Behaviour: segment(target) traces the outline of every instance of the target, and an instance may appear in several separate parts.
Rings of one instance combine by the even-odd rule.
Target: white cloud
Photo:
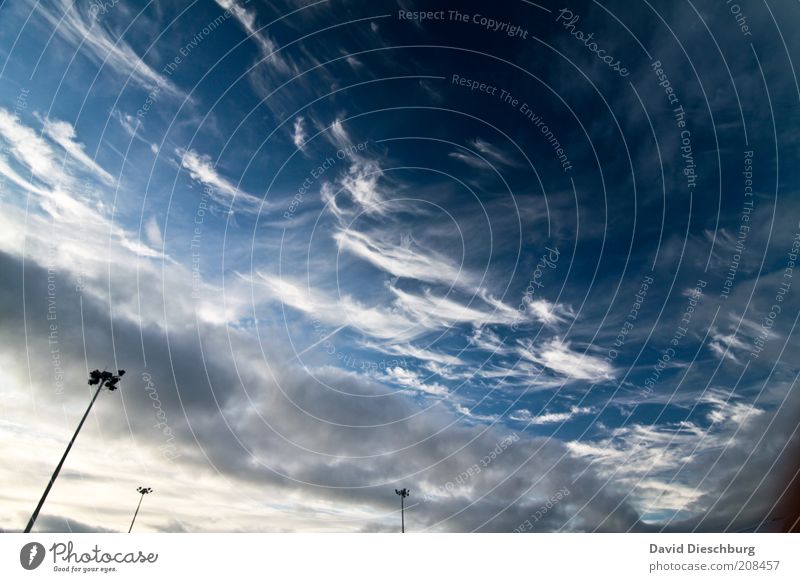
[[[402,367],[397,366],[387,369],[384,379],[409,388],[435,396],[446,396],[450,391],[443,385],[433,382],[424,381],[418,373]]]
[[[163,247],[164,244],[160,228],[155,216],[151,216],[145,224],[145,234],[150,244],[157,248],[159,247]]]
[[[269,62],[279,71],[287,74],[296,72],[295,68],[285,55],[278,52],[278,48],[276,44],[268,35],[265,31],[259,29],[256,23],[256,13],[246,9],[241,3],[236,0],[215,0],[219,6],[233,15],[245,31],[250,39],[257,43],[263,58]]]
[[[149,90],[156,89],[172,96],[182,95],[181,91],[167,78],[157,72],[141,59],[124,39],[112,37],[111,32],[106,29],[101,21],[92,17],[91,13],[83,6],[68,0],[58,0],[54,3],[35,2],[34,6],[38,12],[52,27],[57,34],[75,47],[80,47],[85,55],[96,64],[125,77],[129,78],[135,83]]]
[[[728,334],[721,332],[715,328],[712,328],[709,333],[711,340],[707,346],[721,359],[729,359],[734,362],[739,363],[739,361],[736,357],[735,350],[748,350],[748,346],[743,341],[736,337],[736,332]]]
[[[0,155],[0,174],[18,186],[31,193],[40,195],[41,196],[46,196],[47,192],[42,188],[32,183],[18,174],[8,163],[7,159],[4,156]]]
[[[74,128],[69,122],[46,119],[44,122],[43,132],[60,146],[73,158],[89,170],[102,181],[108,185],[112,185],[116,182],[113,177],[91,158],[85,153],[83,145],[75,141],[76,135]]]
[[[702,433],[693,425],[679,424],[654,427],[634,425],[613,430],[611,437],[593,443],[575,441],[567,443],[567,447],[575,457],[591,460],[601,474],[613,478],[617,482],[634,491],[643,513],[667,510],[681,510],[699,499],[702,492],[688,483],[670,482],[673,473],[686,462]]]
[[[133,137],[137,135],[142,123],[140,119],[130,114],[124,113],[118,109],[114,109],[111,114],[116,118],[120,125],[129,136]]]
[[[569,342],[565,342],[556,337],[544,342],[540,345],[536,345],[530,342],[519,342],[523,349],[518,352],[520,356],[544,367],[568,379],[598,382],[614,379],[614,369],[605,359],[572,350]]]
[[[486,156],[501,164],[509,166],[518,165],[511,156],[502,150],[502,149],[479,138],[476,138],[472,143],[473,147]]]
[[[63,174],[56,160],[56,156],[51,145],[37,134],[34,130],[24,125],[12,114],[4,109],[0,109],[0,136],[7,142],[14,157],[28,168],[36,178],[51,185],[56,184],[63,179]]]
[[[118,109],[114,109],[111,114],[116,118],[120,125],[128,136],[137,140],[145,144],[154,155],[158,155],[159,147],[156,143],[149,142],[143,135],[143,129],[144,125],[141,119],[130,114],[124,113]]]
[[[347,325],[371,337],[392,341],[394,351],[400,351],[399,346],[433,330],[446,328],[455,324],[464,323],[475,325],[509,323],[513,320],[511,316],[497,311],[483,310],[468,306],[446,297],[435,297],[429,292],[419,295],[389,287],[395,298],[393,307],[371,306],[346,294],[333,298],[312,286],[301,285],[285,277],[281,278],[259,273],[258,283],[265,292],[264,299],[280,302],[335,326]]]
[[[448,285],[460,284],[459,286],[470,285],[470,277],[448,259],[433,251],[423,249],[410,238],[403,238],[399,245],[372,237],[368,234],[349,229],[336,231],[334,237],[340,250],[349,252],[363,259],[382,270],[395,276]]]
[[[210,194],[213,199],[225,206],[235,207],[239,210],[250,213],[257,213],[262,207],[262,200],[240,189],[229,180],[221,175],[211,161],[211,156],[197,153],[196,151],[177,148],[176,153],[180,158],[180,164],[182,168],[187,170],[193,180],[210,187]]]
[[[575,311],[569,306],[552,303],[543,298],[531,299],[526,296],[525,301],[528,312],[537,320],[551,327],[567,322],[575,317]]]
[[[507,347],[496,332],[487,327],[479,326],[475,326],[469,339],[471,345],[472,345],[479,349],[492,352],[503,352]]]
[[[38,206],[50,217],[46,219],[32,211],[24,220],[15,218],[15,210],[9,207],[3,214],[4,229],[9,235],[4,241],[6,250],[13,252],[27,244],[33,256],[38,244],[47,249],[57,240],[62,259],[77,261],[81,264],[94,263],[99,260],[96,241],[110,239],[126,250],[140,257],[165,258],[161,253],[138,241],[135,235],[111,220],[102,196],[103,186],[112,177],[83,153],[83,146],[75,140],[74,127],[64,122],[44,122],[46,140],[5,110],[0,109],[0,138],[8,144],[8,149],[18,163],[26,167],[38,183],[33,183],[20,176],[4,158],[0,157],[0,172],[13,183],[35,195]],[[90,180],[78,181],[70,172],[89,170]],[[56,146],[69,153],[68,158],[59,162]],[[115,257],[117,248],[107,254]],[[89,245],[84,241],[95,241]]]
[[[374,343],[366,342],[362,344],[365,348],[383,352],[387,354],[403,357],[409,357],[424,361],[446,366],[462,366],[467,364],[458,357],[433,350],[419,347],[409,343]]]
[[[0,136],[9,146],[10,151],[17,161],[26,166],[37,179],[53,187],[58,186],[76,188],[76,182],[67,169],[77,170],[70,161],[77,162],[82,170],[87,170],[106,185],[111,185],[116,182],[111,175],[85,153],[83,144],[77,141],[74,127],[69,122],[47,119],[43,120],[43,132],[47,139],[39,135],[31,128],[23,124],[16,116],[4,109],[0,108]],[[19,185],[30,189],[30,183],[8,168],[6,172],[9,178]],[[67,161],[57,150],[56,146],[68,155]]]
[[[510,419],[529,423],[533,425],[538,425],[562,423],[569,421],[576,416],[594,413],[593,407],[583,407],[573,406],[567,412],[553,413],[546,413],[533,416],[530,410],[526,409],[521,409],[514,412],[509,416]]]
[[[462,323],[467,323],[476,326],[495,324],[511,324],[514,320],[510,314],[495,309],[491,311],[484,310],[461,303],[446,296],[436,297],[427,289],[422,296],[391,287],[390,291],[396,296],[398,304],[415,317],[421,323],[441,327]]]
[[[477,169],[484,170],[493,165],[517,166],[518,165],[511,156],[498,147],[477,137],[469,143],[480,155],[480,157],[472,152],[455,151],[450,153],[449,156]]]
[[[355,203],[366,212],[370,214],[384,214],[390,209],[383,204],[384,198],[380,192],[378,184],[381,173],[380,167],[377,163],[369,161],[363,161],[351,164],[348,170],[340,180],[340,184],[343,191],[347,192]]]
[[[753,404],[748,404],[740,401],[733,393],[729,393],[719,390],[708,390],[704,395],[702,399],[704,403],[712,404],[713,406],[708,415],[708,420],[716,424],[721,425],[731,424],[737,427],[745,427],[752,422],[758,417],[764,413],[764,410],[757,407]]]
[[[499,416],[493,415],[486,415],[475,413],[473,409],[456,402],[453,406],[457,413],[470,420],[482,422],[496,422]]]
[[[702,511],[703,507],[697,505],[713,485],[702,476],[708,476],[708,454],[721,449],[732,449],[738,447],[737,434],[764,411],[739,401],[732,395],[710,390],[703,398],[703,402],[713,405],[707,418],[714,424],[706,429],[695,422],[685,421],[655,425],[634,424],[613,429],[609,436],[593,442],[570,442],[566,445],[574,456],[591,460],[601,473],[630,488],[640,509],[645,516],[663,511],[681,511],[691,507],[696,511]],[[692,471],[689,467],[698,467],[699,471]]]
[[[358,70],[364,67],[363,63],[356,58],[352,56],[347,56],[346,61],[350,66],[353,70]]]
[[[341,220],[347,211],[338,204],[336,190],[330,182],[323,182],[320,188],[320,197],[326,209],[338,219]]]
[[[293,126],[293,130],[292,141],[296,148],[301,149],[304,147],[304,144],[307,137],[305,130],[304,119],[302,116],[298,116],[295,120]]]
[[[485,160],[468,153],[458,151],[449,153],[449,157],[453,158],[477,169],[484,170],[488,168],[489,166]]]
[[[336,327],[346,325],[371,337],[383,340],[403,341],[412,339],[430,330],[430,326],[412,319],[402,312],[381,307],[368,306],[349,296],[344,296],[337,298],[330,297],[322,292],[287,279],[259,273],[258,283],[266,293],[263,299],[278,301],[302,312],[316,317],[321,321]]]
[[[320,128],[326,131],[322,134],[336,149],[347,152],[347,169],[339,175],[337,179],[324,182],[321,186],[321,194],[323,201],[327,203],[332,213],[342,222],[344,216],[363,212],[373,217],[384,216],[394,209],[400,209],[402,205],[389,199],[382,191],[380,183],[382,169],[379,162],[368,157],[361,151],[353,148],[359,143],[352,139],[341,120],[337,118],[328,128]],[[350,207],[335,200],[336,197],[345,197],[350,200]]]

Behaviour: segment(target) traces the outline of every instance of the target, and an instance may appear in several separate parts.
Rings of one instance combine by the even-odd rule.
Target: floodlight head
[[[100,383],[101,379],[101,372],[96,369],[91,372],[90,373],[90,378],[88,382],[89,385],[96,385]]]
[[[111,372],[107,371],[103,371],[100,375],[101,379],[105,382],[105,384],[109,391],[115,391],[118,387],[117,385],[120,380],[121,376],[123,376],[125,372],[124,370],[119,370],[116,376]]]

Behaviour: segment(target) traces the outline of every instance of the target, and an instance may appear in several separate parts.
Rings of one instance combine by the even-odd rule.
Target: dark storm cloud
[[[278,382],[273,382],[258,363],[259,354],[234,334],[231,339],[241,375],[250,393],[251,403],[243,406],[240,380],[230,363],[231,346],[207,344],[205,360],[200,357],[194,330],[170,335],[168,352],[165,334],[152,330],[144,335],[145,353],[172,354],[173,358],[153,356],[146,369],[158,391],[159,400],[173,430],[177,458],[162,462],[166,471],[175,471],[175,463],[184,464],[183,471],[209,470],[208,462],[229,479],[239,479],[263,486],[357,506],[367,506],[378,512],[393,512],[393,499],[387,495],[395,484],[425,482],[432,488],[442,487],[487,457],[508,434],[509,430],[452,425],[454,419],[432,400],[428,412],[415,402],[370,382],[337,370],[321,368],[315,373],[331,387],[291,370],[275,370]],[[539,508],[529,489],[546,499],[550,491],[569,483],[587,467],[569,458],[560,442],[522,436],[467,484],[459,496],[428,501],[411,510],[417,523],[444,529],[509,531]],[[87,337],[87,353],[119,363],[131,362],[118,397],[124,398],[133,437],[158,463],[165,437],[151,426],[157,422],[153,402],[142,387],[140,327],[125,318],[114,319],[114,350],[111,346],[107,311],[91,297],[83,296],[83,324],[94,332]],[[41,302],[46,295],[47,271],[29,262],[25,265],[25,293],[20,286],[4,286],[2,305],[20,305],[23,298],[31,313],[28,319],[29,345],[34,353],[46,353],[47,329]],[[62,355],[67,366],[64,400],[79,403],[85,398],[73,388],[82,378],[82,352],[67,348]],[[59,304],[59,324],[64,332],[80,325],[74,305],[64,301]],[[602,495],[588,510],[591,516],[606,516],[619,497]],[[127,424],[102,423],[108,439],[124,439],[129,437]],[[573,501],[593,488],[591,477],[583,476],[574,486]],[[4,331],[21,325],[18,308],[3,314]],[[105,418],[122,413],[112,396],[99,406]],[[634,510],[626,509],[628,517],[618,522],[622,515],[616,512],[609,523],[630,528],[636,521]],[[4,254],[2,273],[21,272],[22,264]],[[43,398],[51,394],[51,385],[37,380],[33,385]],[[35,364],[33,370],[47,370],[47,361]],[[205,370],[209,370],[214,392],[209,388]],[[55,520],[51,525],[60,531],[66,526]],[[178,402],[173,373],[182,396]],[[208,457],[208,461],[197,456],[200,447]],[[550,524],[561,513],[555,512],[547,518]],[[472,504],[476,493],[486,497]],[[66,346],[81,345],[64,341]]]

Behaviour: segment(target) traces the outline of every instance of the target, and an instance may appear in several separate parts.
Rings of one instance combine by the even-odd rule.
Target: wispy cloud
[[[419,373],[399,366],[388,368],[383,378],[399,385],[432,395],[437,396],[446,396],[450,391],[444,386],[437,383],[423,380]]]
[[[70,162],[76,162],[82,171],[87,171],[106,185],[115,184],[114,178],[94,160],[85,153],[85,146],[77,141],[74,127],[69,122],[47,119],[43,120],[37,115],[43,126],[43,136],[38,135],[35,130],[23,124],[15,115],[0,107],[0,138],[8,144],[10,151],[16,160],[30,171],[36,179],[51,186],[66,186],[73,185],[73,177],[69,171],[77,168]],[[20,186],[19,178],[9,175]]]
[[[341,190],[350,195],[351,199],[362,209],[369,214],[385,214],[389,209],[384,203],[384,198],[379,189],[379,180],[382,174],[382,170],[378,164],[372,161],[359,161],[351,164],[348,170],[340,179]]]
[[[732,351],[732,347],[746,347],[741,341],[730,335],[717,335],[709,344],[709,348],[721,359],[728,359],[739,364],[739,361]]]
[[[508,166],[514,166],[518,164],[512,156],[499,147],[479,138],[474,139],[471,145],[485,156],[500,164]]]
[[[553,303],[543,298],[534,299],[526,297],[525,300],[529,313],[537,320],[549,326],[553,327],[559,324],[566,323],[570,320],[575,318],[575,312],[571,307],[566,305]]]
[[[124,39],[113,37],[111,32],[105,28],[102,21],[94,17],[85,5],[67,0],[57,0],[53,3],[34,2],[34,8],[53,28],[55,33],[75,47],[80,47],[83,53],[96,64],[122,76],[127,77],[137,84],[149,90],[157,88],[167,94],[175,96],[182,95],[181,91],[167,78],[155,70],[142,60]]]
[[[305,124],[303,116],[298,116],[295,120],[293,125],[293,129],[292,140],[296,148],[301,149],[304,147],[304,144],[307,137],[305,129]]]
[[[740,363],[735,353],[736,350],[749,350],[749,348],[741,339],[737,337],[736,333],[733,329],[730,333],[725,333],[720,331],[716,328],[712,328],[709,333],[710,340],[708,346],[716,356],[722,359],[728,359],[736,363]]]
[[[338,298],[332,297],[321,291],[284,278],[258,273],[258,283],[265,292],[263,299],[280,302],[306,314],[311,315],[332,326],[346,325],[360,331],[370,337],[383,340],[390,339],[397,341],[409,340],[428,332],[433,326],[429,323],[416,321],[403,312],[383,307],[375,307],[367,305],[347,295]]]
[[[484,170],[491,165],[500,165],[512,167],[519,166],[519,164],[511,155],[504,151],[499,147],[479,138],[470,141],[471,148],[477,151],[478,156],[475,152],[467,151],[455,151],[450,153],[449,156],[475,168]]]
[[[31,182],[22,176],[13,168],[9,164],[6,158],[2,155],[0,155],[0,174],[10,181],[14,184],[28,192],[42,196],[47,196],[48,193],[42,188]]]
[[[566,422],[577,416],[594,413],[593,407],[582,407],[574,406],[565,412],[558,412],[546,413],[535,415],[528,409],[520,409],[510,414],[509,419],[524,422],[534,425],[540,425],[562,423]]]
[[[205,154],[200,154],[193,150],[185,150],[177,147],[176,152],[180,159],[180,166],[189,172],[190,177],[194,180],[209,187],[208,192],[211,197],[223,206],[249,213],[257,213],[262,206],[262,200],[242,190],[218,172],[214,164],[212,164],[211,157]]]
[[[708,420],[719,425],[725,425],[731,423],[737,427],[744,427],[751,423],[758,417],[764,413],[764,410],[757,407],[754,404],[742,402],[734,393],[713,389],[706,392],[701,399],[702,403],[711,404],[712,408],[708,414]]]
[[[488,414],[482,414],[475,412],[475,408],[470,408],[460,403],[456,402],[453,405],[456,412],[471,421],[486,422],[495,422],[499,416]]]
[[[488,168],[489,164],[483,159],[472,154],[459,151],[448,153],[449,157],[450,157],[468,165],[474,168],[484,170]]]
[[[395,244],[375,238],[366,233],[349,229],[336,231],[334,237],[340,250],[349,252],[363,259],[382,270],[396,277],[408,278],[428,282],[452,285],[460,282],[461,286],[470,285],[469,276],[458,266],[445,257],[431,250],[423,249],[411,239],[406,239],[399,244]]]
[[[392,210],[400,208],[401,204],[389,200],[382,190],[381,186],[382,168],[379,160],[371,157],[354,147],[359,143],[352,138],[341,120],[337,118],[325,130],[324,137],[338,150],[347,152],[347,169],[334,180],[324,181],[321,187],[321,196],[333,214],[342,222],[344,217],[363,212],[371,216],[384,216]],[[344,198],[340,202],[337,198]]]
[[[158,154],[159,150],[159,146],[155,143],[149,142],[143,134],[143,130],[144,124],[140,118],[135,117],[131,114],[125,113],[118,109],[113,109],[112,116],[117,120],[124,131],[128,136],[146,144],[154,155]]]
[[[488,327],[477,326],[473,329],[469,340],[471,345],[479,349],[491,352],[505,352],[508,347],[504,340],[500,338],[498,334]]]
[[[518,344],[523,348],[518,351],[520,356],[546,368],[565,378],[595,382],[602,382],[614,379],[614,369],[605,359],[572,350],[570,343],[556,337],[544,342],[540,345],[527,341],[519,341]]]
[[[155,216],[151,216],[145,224],[145,234],[149,242],[156,248],[163,247],[164,244],[161,230]]]
[[[94,246],[85,242],[89,240],[112,240],[117,243],[108,249],[108,257],[131,256],[153,258],[166,258],[163,254],[142,242],[131,232],[111,219],[103,193],[106,185],[114,181],[111,175],[85,154],[84,147],[78,140],[73,126],[66,122],[44,120],[42,137],[6,110],[0,109],[0,139],[5,143],[15,162],[29,172],[32,180],[25,179],[7,160],[0,156],[0,172],[15,185],[35,195],[34,200],[40,211],[34,211],[34,206],[27,210],[25,220],[16,219],[15,210],[8,206],[3,214],[3,229],[8,233],[17,233],[7,239],[6,251],[17,252],[24,244],[30,256],[34,257],[58,240],[62,259],[89,266],[101,260]],[[79,172],[85,174],[86,179],[78,180]]]
[[[707,454],[722,448],[735,448],[738,444],[736,434],[764,411],[720,392],[711,391],[701,400],[712,406],[708,419],[715,424],[707,428],[696,422],[684,421],[654,425],[635,424],[612,429],[609,436],[590,442],[573,441],[566,444],[574,456],[591,460],[602,474],[612,476],[617,483],[622,483],[634,492],[644,514],[668,510],[673,512],[689,509],[691,505],[699,502],[712,484],[703,482],[708,470],[690,472],[689,467],[700,464],[708,465]]]
[[[277,52],[279,48],[275,42],[271,39],[267,33],[259,28],[256,23],[256,15],[254,11],[249,10],[236,0],[215,0],[218,5],[232,14],[247,34],[259,47],[262,57],[270,63],[278,70],[282,73],[292,73],[296,72],[294,66],[287,57]]]
[[[364,342],[363,347],[391,355],[414,358],[421,361],[434,363],[439,365],[450,366],[463,366],[467,364],[461,358],[434,350],[419,347],[409,343],[379,343]]]
[[[43,125],[43,130],[46,135],[65,150],[72,158],[84,166],[107,185],[114,185],[115,179],[94,160],[87,155],[84,149],[84,145],[75,141],[76,135],[74,127],[69,122],[46,119]]]
[[[449,326],[455,324],[470,324],[476,326],[495,324],[511,324],[514,320],[510,314],[495,309],[490,311],[465,304],[445,296],[435,296],[430,290],[426,290],[420,295],[404,291],[392,286],[389,290],[394,294],[399,305],[421,322],[433,322],[435,327]]]
[[[36,178],[52,185],[57,183],[64,178],[63,173],[56,159],[56,154],[51,145],[31,128],[23,124],[11,113],[4,109],[0,109],[0,135],[8,145],[10,151],[17,160],[29,169]]]

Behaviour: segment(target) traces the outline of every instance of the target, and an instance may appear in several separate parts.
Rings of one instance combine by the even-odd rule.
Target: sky
[[[432,532],[758,531],[786,527],[787,487],[798,471],[798,347],[800,223],[800,85],[794,66],[800,59],[797,2],[527,2],[189,0],[0,1],[0,529],[21,531],[93,394],[86,381],[92,369],[126,370],[118,391],[101,392],[33,531],[127,531],[141,486],[153,487],[135,521],[138,532],[389,532],[400,525],[398,488],[408,488],[406,530]]]

